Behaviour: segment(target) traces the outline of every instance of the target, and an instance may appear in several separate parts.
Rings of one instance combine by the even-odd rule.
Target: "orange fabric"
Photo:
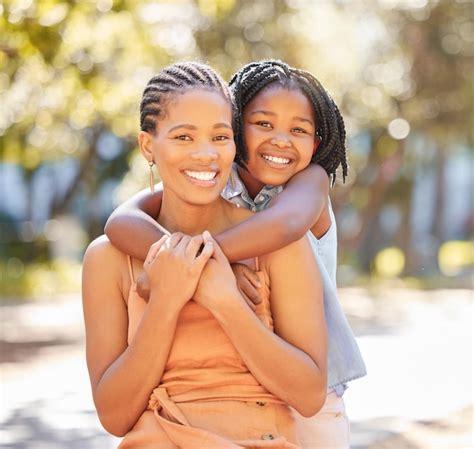
[[[122,440],[119,449],[238,449],[242,448],[251,449],[298,449],[293,411],[279,399],[265,389],[251,374],[224,331],[209,311],[191,300],[183,309],[179,317],[173,343],[160,385],[152,392],[147,410],[142,415],[134,427]],[[128,300],[129,331],[128,342],[132,340],[146,306],[145,301],[137,294],[131,265],[132,286]],[[258,272],[262,285],[261,293],[262,303],[257,306],[257,314],[266,327],[273,330],[270,303],[270,293],[262,272]]]

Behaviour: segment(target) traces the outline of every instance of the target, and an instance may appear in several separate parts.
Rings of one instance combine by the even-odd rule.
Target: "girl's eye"
[[[264,121],[258,121],[257,124],[258,125],[262,127],[269,128],[271,128],[272,125],[268,122]]]
[[[296,133],[305,133],[306,135],[307,131],[305,129],[301,128],[293,128],[292,131]]]

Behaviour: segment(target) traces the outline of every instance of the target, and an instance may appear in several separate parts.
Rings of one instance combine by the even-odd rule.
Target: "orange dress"
[[[191,300],[185,306],[180,313],[173,342],[161,382],[152,392],[148,406],[135,425],[125,436],[118,449],[238,449],[242,448],[251,449],[269,448],[276,449],[298,449],[294,418],[292,409],[263,387],[250,372],[222,328],[208,310]],[[130,258],[129,265],[132,284],[128,299],[128,315],[129,319],[128,342],[133,338],[147,303],[137,293]],[[261,290],[262,301],[257,307],[257,314],[267,328],[274,330],[270,307],[270,292],[265,283],[262,272],[258,272],[263,286]]]

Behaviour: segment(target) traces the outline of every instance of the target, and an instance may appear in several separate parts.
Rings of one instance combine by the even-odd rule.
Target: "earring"
[[[149,177],[150,189],[152,194],[154,193],[154,189],[155,183],[153,169],[154,164],[155,164],[153,160],[148,162],[150,171],[149,172]]]

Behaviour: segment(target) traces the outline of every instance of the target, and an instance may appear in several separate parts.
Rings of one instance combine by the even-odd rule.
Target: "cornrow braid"
[[[235,136],[237,147],[236,162],[243,167],[248,158],[248,152],[244,138],[243,111],[250,101],[262,90],[268,86],[278,85],[291,90],[300,89],[307,97],[311,103],[314,111],[317,124],[317,133],[321,141],[316,152],[312,157],[311,162],[320,164],[325,170],[334,185],[338,166],[342,167],[343,182],[348,174],[345,141],[346,132],[343,119],[338,108],[332,98],[318,80],[308,72],[303,70],[294,68],[279,60],[265,60],[249,63],[240,69],[232,78],[229,85],[234,97],[238,114],[235,121]]]
[[[181,94],[191,89],[199,88],[205,90],[214,91],[223,95],[230,103],[234,113],[234,103],[229,88],[221,77],[210,67],[204,64],[193,62],[181,62],[170,65],[164,68],[156,75],[151,78],[144,90],[140,106],[140,130],[152,133],[156,131],[157,121],[165,112],[164,108],[166,103],[171,96]]]

